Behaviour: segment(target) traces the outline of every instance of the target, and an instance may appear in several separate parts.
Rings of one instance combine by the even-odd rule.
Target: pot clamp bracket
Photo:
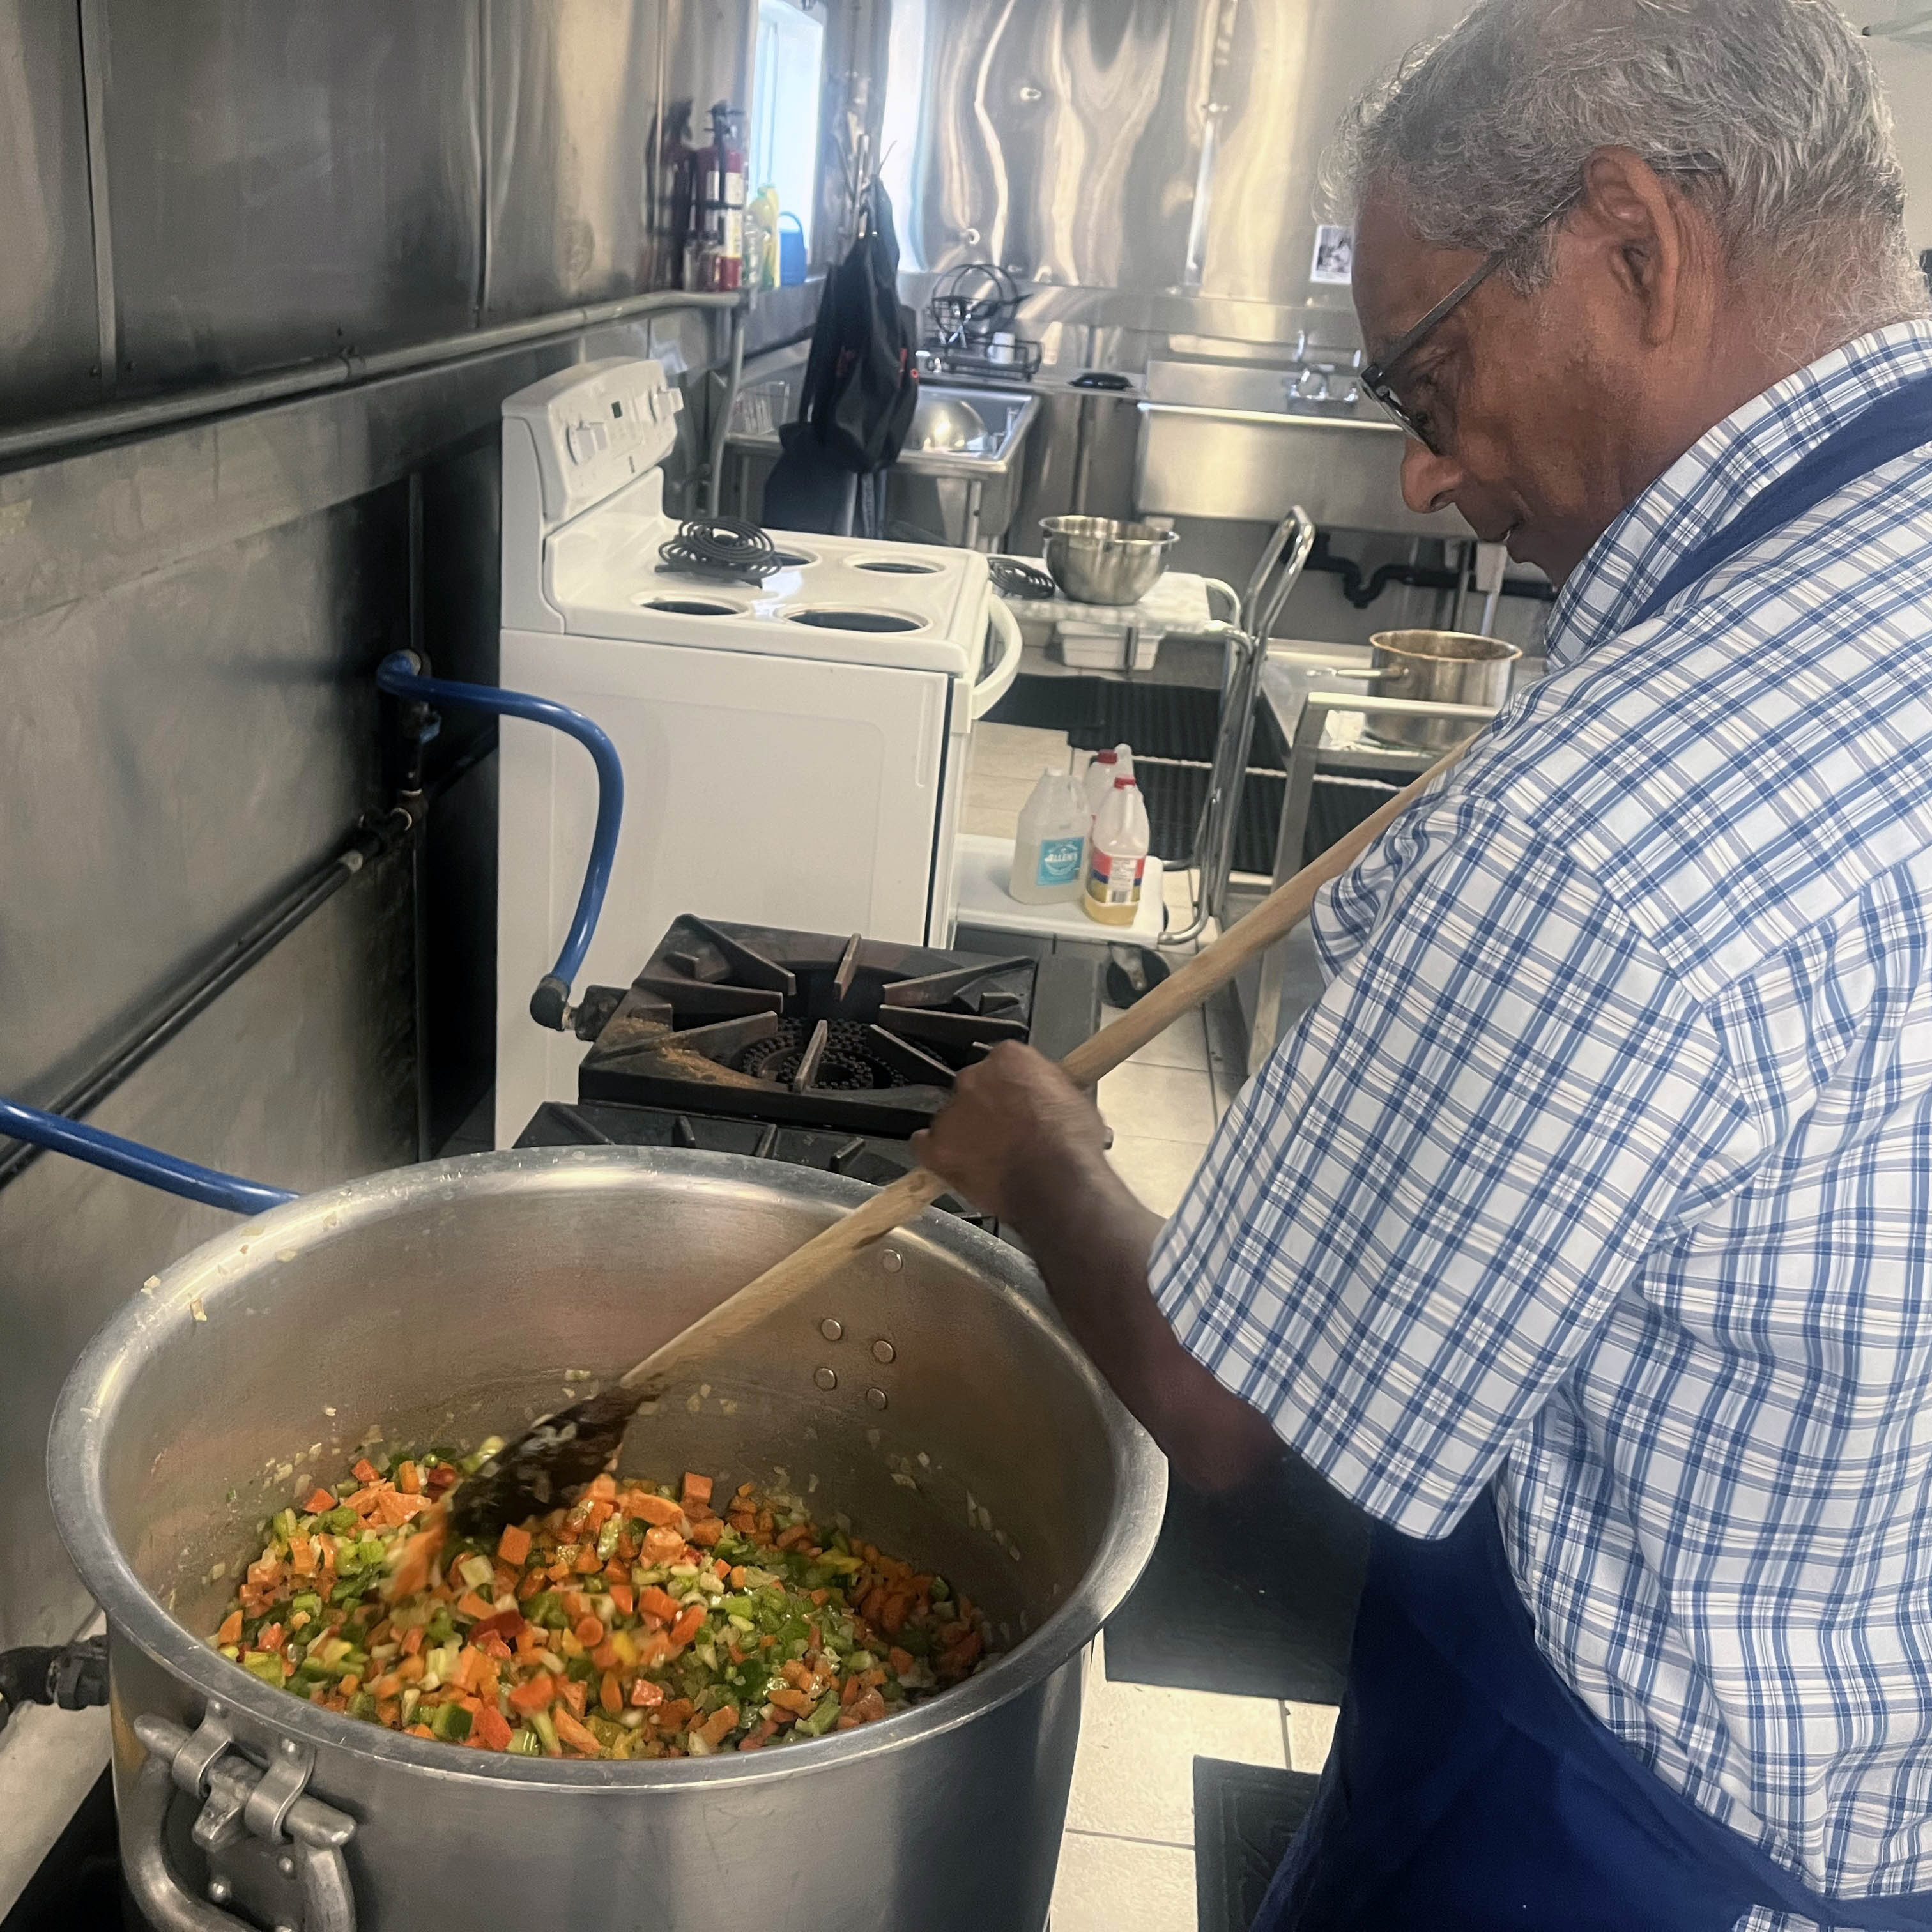
[[[195,1732],[152,1714],[136,1718],[134,1730],[148,1754],[121,1808],[124,1870],[140,1905],[160,1932],[246,1932],[249,1922],[223,1908],[232,1902],[264,1916],[278,1932],[355,1932],[357,1915],[343,1850],[357,1829],[356,1820],[305,1793],[315,1763],[314,1748],[284,1736],[248,1740],[270,1759],[266,1770],[243,1754],[236,1736],[238,1714],[211,1700]],[[183,1887],[168,1860],[164,1843],[169,1812],[176,1790],[200,1804],[190,1835],[208,1863],[206,1904]]]

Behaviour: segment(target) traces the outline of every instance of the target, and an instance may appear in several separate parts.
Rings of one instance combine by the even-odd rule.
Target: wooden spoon
[[[613,1387],[542,1419],[458,1486],[442,1522],[427,1516],[414,1544],[440,1543],[446,1528],[482,1540],[502,1526],[554,1508],[568,1490],[590,1480],[609,1465],[638,1407],[662,1393],[674,1366],[696,1352],[724,1346],[824,1281],[882,1237],[916,1217],[946,1192],[946,1183],[925,1168],[915,1168],[884,1187],[638,1363]],[[1438,762],[1120,1016],[1068,1054],[1062,1066],[1078,1085],[1090,1088],[1234,977],[1244,964],[1281,939],[1306,916],[1320,888],[1346,871],[1461,754],[1460,748]],[[421,1554],[423,1571],[434,1550]]]

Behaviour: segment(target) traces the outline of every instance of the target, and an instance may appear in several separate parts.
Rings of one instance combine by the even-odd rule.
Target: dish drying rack
[[[1043,357],[1040,343],[1016,334],[1012,328],[1022,297],[1012,277],[995,264],[980,262],[961,265],[943,274],[935,284],[927,307],[932,326],[920,348],[946,374],[978,376],[993,381],[1028,381],[1037,374]]]

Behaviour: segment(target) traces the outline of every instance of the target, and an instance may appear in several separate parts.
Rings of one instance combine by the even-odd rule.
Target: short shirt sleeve
[[[1371,1515],[1419,1537],[1446,1534],[1575,1360],[1672,1220],[1732,1184],[1756,1144],[1714,1028],[1623,914],[1585,871],[1492,803],[1462,797],[1413,812],[1326,905],[1330,943],[1353,942],[1322,998],[1231,1110],[1189,1195],[1156,1246],[1151,1274],[1156,1298],[1184,1343],[1226,1386],[1270,1418],[1282,1438]]]

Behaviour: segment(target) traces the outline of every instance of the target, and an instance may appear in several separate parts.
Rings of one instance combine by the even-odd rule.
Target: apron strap
[[[1704,538],[1674,567],[1627,628],[1633,628],[1654,618],[1675,598],[1774,532],[1798,519],[1852,482],[1932,440],[1932,375],[1906,382],[1843,425],[1792,468],[1761,491],[1738,515]]]

